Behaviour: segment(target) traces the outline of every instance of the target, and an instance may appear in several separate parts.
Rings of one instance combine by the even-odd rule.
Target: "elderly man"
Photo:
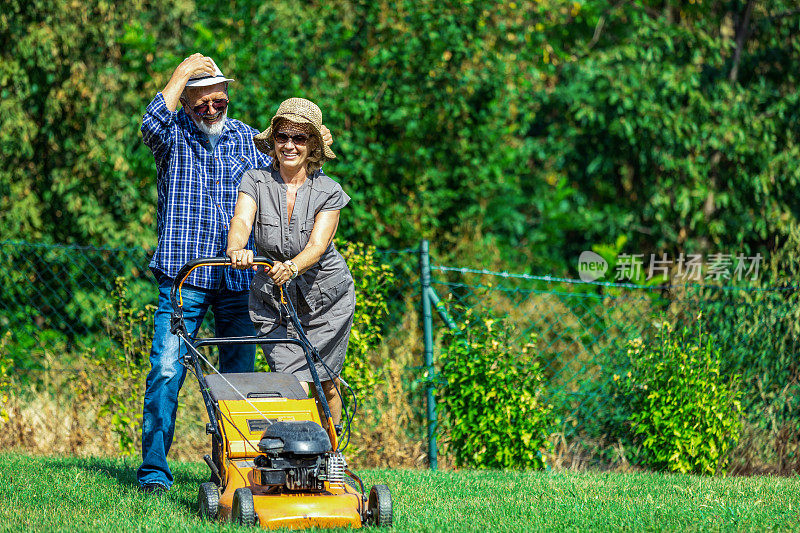
[[[144,143],[151,149],[156,163],[158,200],[157,213],[158,246],[149,265],[159,282],[159,299],[155,319],[155,332],[150,356],[151,368],[147,378],[143,412],[142,447],[143,462],[136,473],[140,486],[145,493],[159,493],[169,490],[174,480],[166,459],[173,439],[178,393],[187,372],[178,360],[185,350],[169,329],[171,285],[180,267],[191,259],[225,255],[227,235],[242,175],[246,170],[269,166],[272,160],[254,147],[253,136],[259,131],[239,121],[227,118],[228,83],[234,81],[224,76],[212,59],[196,53],[184,60],[175,70],[166,86],[147,106],[141,129]],[[209,307],[213,309],[217,336],[231,337],[253,335],[255,331],[248,312],[248,293],[252,279],[252,270],[201,268],[190,274],[183,288],[183,312],[187,330],[195,337]],[[252,372],[254,366],[255,346],[224,346],[219,348],[220,372]],[[331,144],[329,132],[324,129],[325,143]],[[252,249],[252,236],[247,248]]]

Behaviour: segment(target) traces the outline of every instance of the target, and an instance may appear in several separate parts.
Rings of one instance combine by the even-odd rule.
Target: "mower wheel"
[[[391,527],[392,523],[392,500],[389,488],[385,485],[374,485],[370,491],[368,502],[368,511],[370,514],[370,524],[380,527]]]
[[[205,482],[200,485],[198,497],[198,509],[201,517],[212,520],[216,518],[218,512],[219,500],[220,497],[218,488],[216,484],[212,482]]]
[[[255,513],[253,496],[251,490],[247,488],[240,488],[235,490],[233,497],[231,516],[231,520],[235,523],[246,526],[254,526],[256,517]]]

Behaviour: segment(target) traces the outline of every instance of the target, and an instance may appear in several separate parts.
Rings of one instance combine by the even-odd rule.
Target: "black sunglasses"
[[[280,144],[284,144],[288,143],[290,138],[294,145],[299,146],[305,146],[309,140],[309,136],[305,134],[297,134],[291,136],[283,132],[279,132],[274,135],[275,142]]]
[[[227,106],[229,101],[226,99],[216,99],[209,103],[199,105],[192,108],[195,114],[196,114],[202,118],[208,114],[214,114],[210,110],[211,106],[217,111],[224,110]]]

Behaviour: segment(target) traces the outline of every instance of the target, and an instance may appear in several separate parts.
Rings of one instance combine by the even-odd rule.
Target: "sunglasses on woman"
[[[275,142],[279,144],[286,144],[291,139],[294,145],[299,146],[305,146],[309,139],[309,137],[305,134],[288,135],[287,133],[279,132],[275,134]]]
[[[225,110],[228,104],[228,99],[216,99],[209,103],[199,105],[192,108],[193,112],[202,118],[203,117],[209,114],[213,114],[217,111]],[[214,112],[209,109],[213,107]]]

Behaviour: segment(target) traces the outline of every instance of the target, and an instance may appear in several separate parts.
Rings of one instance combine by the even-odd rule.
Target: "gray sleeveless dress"
[[[270,169],[250,170],[243,175],[239,190],[253,198],[258,206],[254,224],[256,253],[278,261],[291,259],[301,252],[307,244],[317,215],[320,211],[341,210],[351,199],[334,180],[319,172],[313,173],[298,190],[291,220],[287,220],[286,186],[277,170]],[[352,276],[343,258],[332,243],[314,266],[284,286],[284,292],[294,305],[306,334],[330,370],[330,374],[319,361],[315,365],[321,381],[327,381],[338,376],[341,372],[348,344],[355,308],[355,291]],[[260,269],[255,275],[249,298],[250,315],[259,333],[273,337],[298,337],[295,329],[279,312],[279,289]],[[272,371],[295,374],[300,381],[313,381],[301,347],[287,344],[266,345],[262,347]]]

